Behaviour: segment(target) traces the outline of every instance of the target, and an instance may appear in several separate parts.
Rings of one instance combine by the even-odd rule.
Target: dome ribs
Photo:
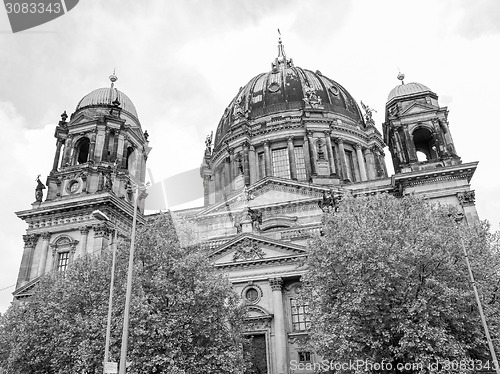
[[[263,116],[271,116],[275,117],[299,115],[301,110],[317,110],[346,117],[358,124],[363,122],[363,118],[355,100],[343,87],[320,72],[315,72],[294,66],[281,66],[268,72],[257,75],[248,82],[237,94],[226,109],[217,129],[214,145],[214,149],[219,148],[224,140],[228,138],[227,134],[231,133],[231,139],[238,136],[242,123],[250,126],[256,126],[269,119]],[[306,100],[311,100],[313,107],[306,105]]]
[[[97,89],[84,96],[77,105],[75,112],[85,109],[95,107],[110,107],[116,98],[120,102],[120,106],[124,112],[126,112],[131,115],[138,120],[138,115],[135,107],[133,103],[127,95],[115,88],[106,87]],[[114,95],[111,90],[115,91]]]

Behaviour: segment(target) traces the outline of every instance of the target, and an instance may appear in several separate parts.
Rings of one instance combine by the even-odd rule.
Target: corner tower
[[[40,276],[52,271],[62,270],[77,257],[90,253],[98,253],[110,244],[112,230],[117,229],[120,234],[128,236],[133,214],[133,186],[144,182],[147,156],[149,151],[147,133],[143,134],[136,110],[131,100],[123,93],[114,87],[117,78],[113,73],[110,87],[96,89],[81,99],[69,120],[65,111],[55,129],[56,147],[52,168],[46,180],[46,186],[37,178],[36,194],[31,209],[17,212],[17,216],[28,223],[27,233],[23,237],[25,245],[14,296],[17,300],[30,295]],[[110,218],[110,222],[101,222],[91,215],[96,208],[102,211]],[[139,206],[139,212],[143,211],[143,201]],[[43,189],[48,189],[44,200]]]
[[[418,83],[403,83],[404,75],[399,73],[398,77],[401,81],[401,85],[396,86],[389,94],[386,109],[385,121],[383,125],[384,139],[390,150],[395,172],[401,173],[445,166],[458,165],[461,161],[456,152],[448,125],[448,107],[440,107],[438,103],[438,96],[425,85]]]
[[[448,123],[448,108],[439,106],[437,94],[421,83],[404,83],[404,75],[400,73],[397,78],[402,82],[390,91],[386,105],[385,118],[383,125],[384,140],[391,153],[395,174],[392,179],[396,194],[401,195],[415,193],[445,204],[460,206],[469,221],[478,220],[475,205],[475,195],[469,184],[477,166],[477,162],[463,163],[457,154]]]

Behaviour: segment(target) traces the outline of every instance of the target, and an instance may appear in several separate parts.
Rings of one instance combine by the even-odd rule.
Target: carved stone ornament
[[[241,118],[246,116],[247,112],[244,107],[244,105],[240,96],[235,103],[233,110],[233,116],[236,118]]]
[[[71,194],[77,193],[80,188],[80,182],[77,180],[75,179],[68,182],[67,187],[67,192]]]
[[[23,235],[23,238],[25,247],[30,248],[34,248],[36,245],[38,237],[36,234],[26,234],[28,235]]]
[[[273,291],[281,291],[283,283],[283,282],[282,278],[278,278],[273,278],[269,279],[269,283]]]
[[[322,104],[322,100],[317,93],[318,92],[311,87],[312,86],[306,85],[305,87],[305,91],[306,97],[303,99],[307,107],[308,106],[314,108],[323,108]]]
[[[475,201],[475,191],[471,190],[471,191],[458,192],[457,195],[457,197],[461,205],[464,206],[474,205]]]
[[[92,227],[94,231],[94,237],[96,238],[103,237],[108,235],[108,229],[106,225],[104,224],[96,224],[98,225],[93,225]]]
[[[233,261],[243,261],[247,260],[260,259],[264,257],[265,255],[264,251],[263,251],[256,242],[252,243],[249,239],[245,239],[239,246],[233,256]]]
[[[244,331],[248,332],[253,331],[259,331],[266,330],[271,328],[271,322],[273,318],[272,314],[267,316],[265,316],[254,318],[250,318],[245,321],[243,327]]]
[[[80,227],[79,230],[82,236],[83,235],[88,235],[90,227],[86,226],[82,226],[84,227]]]
[[[48,240],[46,241],[50,240],[51,236],[51,233],[49,232],[43,232],[41,235],[41,236],[43,240]]]

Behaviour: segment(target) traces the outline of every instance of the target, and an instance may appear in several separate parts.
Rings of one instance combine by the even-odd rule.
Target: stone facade
[[[111,87],[96,90],[83,97],[69,121],[65,112],[55,129],[56,145],[53,165],[45,185],[39,179],[34,202],[31,209],[17,212],[17,216],[29,225],[24,237],[25,245],[14,297],[16,301],[31,296],[33,288],[40,276],[55,270],[64,270],[76,257],[89,253],[97,253],[111,244],[113,229],[126,236],[130,232],[133,213],[133,195],[132,186],[144,182],[147,156],[149,150],[147,138],[143,133],[133,104],[125,95],[113,87],[117,77],[111,76]],[[100,221],[91,214],[95,210],[102,210],[109,219],[108,223]],[[139,204],[139,210],[143,212],[144,202]],[[44,200],[43,189],[48,189]]]
[[[204,191],[204,206],[173,213],[196,223],[203,241],[203,246],[216,268],[227,274],[248,310],[246,334],[251,337],[260,358],[256,363],[261,373],[278,374],[292,373],[291,363],[313,363],[321,360],[307,345],[308,309],[300,300],[300,279],[305,270],[303,262],[307,255],[307,240],[320,232],[323,212],[335,210],[338,199],[346,192],[354,195],[388,193],[398,196],[416,194],[437,202],[455,205],[462,209],[468,221],[477,219],[470,182],[478,162],[462,163],[455,150],[447,119],[448,109],[439,106],[437,95],[424,85],[416,83],[398,85],[389,95],[382,135],[372,119],[372,109],[363,103],[364,115],[346,89],[321,73],[295,67],[292,60],[287,58],[280,41],[278,56],[272,64],[272,71],[255,76],[242,88],[226,109],[214,137],[208,136],[200,170]],[[53,167],[46,182],[48,190],[44,201],[42,186],[37,187],[37,200],[30,209],[16,214],[28,224],[15,296],[17,300],[30,295],[39,276],[68,264],[77,256],[98,252],[109,244],[110,231],[115,225],[121,233],[130,230],[132,214],[131,185],[144,181],[148,146],[147,133],[143,134],[133,103],[112,85],[110,89],[99,89],[83,98],[68,123],[65,113],[56,129],[56,149]],[[384,148],[388,145],[396,173],[389,178],[384,160]],[[91,213],[95,208],[104,211],[113,223],[97,221]],[[308,373],[294,369],[293,373]]]

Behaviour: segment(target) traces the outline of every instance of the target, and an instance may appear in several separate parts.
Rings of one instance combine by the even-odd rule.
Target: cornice
[[[477,167],[478,162],[472,162],[463,164],[443,167],[430,170],[419,171],[404,173],[399,173],[392,176],[392,185],[395,186],[400,185],[409,186],[413,186],[442,181],[445,181],[461,179],[466,179],[469,183]]]
[[[217,268],[225,269],[244,268],[250,268],[266,266],[274,265],[279,264],[285,264],[298,263],[305,259],[308,256],[305,254],[298,255],[294,255],[278,257],[258,259],[254,260],[246,261],[241,261],[228,263],[218,264],[213,264]]]

